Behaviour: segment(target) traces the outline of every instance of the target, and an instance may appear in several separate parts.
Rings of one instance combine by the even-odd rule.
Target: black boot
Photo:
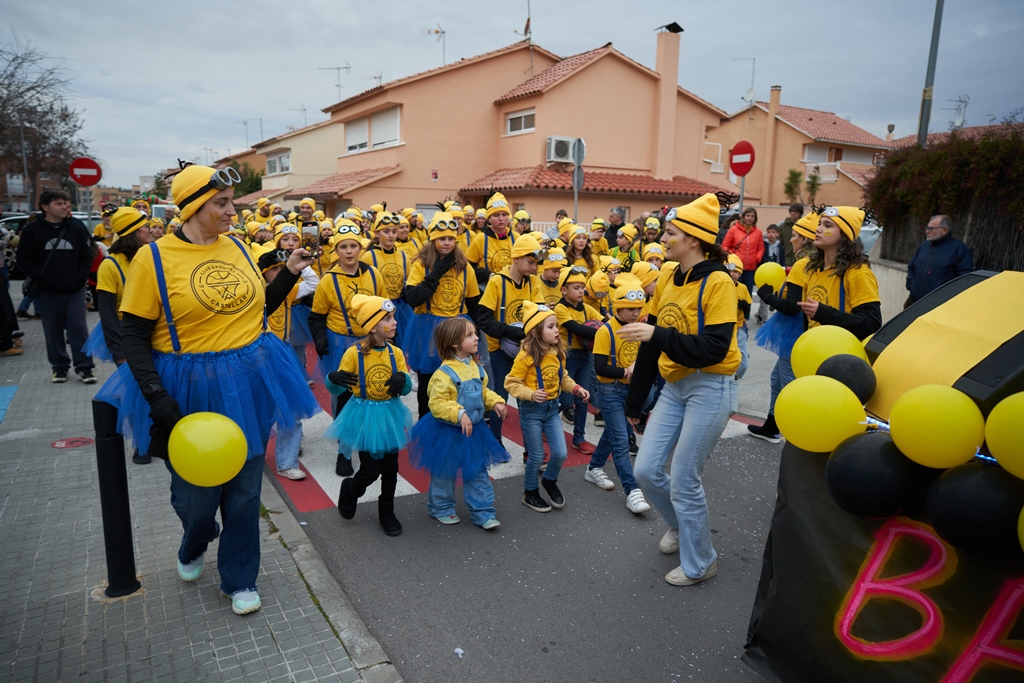
[[[748,425],[748,431],[751,436],[776,444],[781,442],[781,435],[778,430],[774,414],[769,414],[764,424],[760,427],[752,425]]]
[[[635,456],[638,452],[638,447],[634,433],[628,434],[629,452],[631,456]]]
[[[353,482],[352,478],[345,478],[342,482],[338,502],[338,511],[343,519],[353,519],[357,506],[358,498],[353,489]]]
[[[336,475],[343,477],[351,477],[354,473],[352,462],[350,458],[342,453],[338,453],[336,467]]]
[[[401,524],[394,513],[394,499],[386,501],[381,497],[378,502],[379,521],[387,536],[396,536],[401,535],[403,529]]]
[[[133,454],[132,461],[136,464],[149,464],[151,461],[151,456],[147,454],[148,455],[141,455],[136,448]]]

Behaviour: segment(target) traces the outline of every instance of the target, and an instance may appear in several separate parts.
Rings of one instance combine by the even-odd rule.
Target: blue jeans
[[[206,552],[209,543],[220,536],[218,551],[218,568],[221,578],[220,590],[229,596],[244,590],[258,590],[256,582],[260,561],[259,517],[261,488],[265,456],[260,455],[247,460],[240,473],[221,487],[199,487],[184,481],[172,468],[169,460],[164,462],[171,473],[171,504],[182,523],[184,532],[178,554],[179,561],[187,564]],[[215,518],[219,508],[224,526],[222,531]]]
[[[493,487],[487,469],[483,468],[476,476],[469,480],[463,480],[464,498],[470,513],[471,522],[478,526],[495,517],[494,494]],[[428,493],[427,504],[430,516],[436,518],[444,517],[455,513],[455,480],[436,477],[431,477]],[[474,429],[484,426],[478,423]]]
[[[738,409],[738,385],[749,366],[748,337],[748,333],[744,326],[737,330],[737,344],[741,353],[741,362],[734,376],[733,381],[735,385],[732,399],[731,410],[734,414]]]
[[[543,436],[546,436],[550,451],[550,460],[543,477],[551,481],[557,481],[562,466],[567,456],[564,433],[560,421],[558,400],[554,399],[539,403],[523,401],[519,403],[519,411],[520,425],[526,449],[530,453],[525,467],[524,482],[524,490],[538,490],[539,468],[544,458]]]
[[[493,385],[493,390],[507,402],[508,393],[504,386],[505,378],[512,368],[513,360],[503,350],[497,349],[490,356],[490,372],[488,378],[488,386]],[[502,444],[502,430],[503,420],[496,414],[490,411],[489,424],[492,433],[498,441]]]
[[[37,312],[41,316],[47,350],[48,360],[54,372],[68,371],[73,359],[75,371],[91,370],[94,366],[94,360],[81,351],[89,336],[86,320],[85,287],[73,293],[52,292],[47,290],[40,290],[36,305]],[[67,352],[67,343],[71,345],[71,358]]]
[[[576,383],[590,390],[592,379],[592,363],[590,350],[582,349],[569,349],[567,353],[565,371]],[[587,411],[587,402],[581,398],[562,391],[559,398],[560,409],[564,410],[573,405],[575,406],[574,413],[573,443],[584,442]]]
[[[601,437],[592,456],[589,468],[602,468],[610,454],[613,459],[618,476],[627,495],[637,487],[630,458],[627,425],[625,414],[625,402],[630,386],[617,381],[609,383],[599,382],[596,396],[598,408],[602,411],[605,421],[605,426]]]
[[[19,304],[18,311],[27,313],[29,309],[32,305],[36,303],[36,299],[29,296],[25,295]],[[36,306],[36,313],[38,313],[38,306]]]
[[[478,351],[479,364],[486,369],[491,369],[491,354],[487,346],[486,337],[483,332],[478,330],[478,334],[481,336]],[[497,391],[495,379],[492,372],[488,374],[488,380],[487,387],[493,391]],[[500,348],[495,354],[501,353]]]
[[[650,416],[634,467],[635,477],[650,504],[661,514],[670,528],[679,530],[681,568],[688,577],[702,577],[717,557],[711,541],[709,513],[701,478],[702,469],[724,430],[729,418],[731,397],[734,389],[731,376],[696,372],[676,382],[668,382]],[[667,471],[671,465],[671,476]]]
[[[292,429],[277,428],[277,435],[275,456],[277,472],[298,467],[298,456],[303,434],[302,424],[300,420]]]
[[[795,380],[795,375],[792,368],[790,358],[779,356],[770,377],[770,386],[771,392],[770,397],[769,414],[774,414],[774,409],[777,398],[782,389],[791,382]]]

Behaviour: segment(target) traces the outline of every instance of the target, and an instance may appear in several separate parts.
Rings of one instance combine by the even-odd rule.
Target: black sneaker
[[[539,489],[534,489],[532,490],[525,490],[522,499],[522,503],[535,511],[543,513],[549,512],[551,510],[551,506],[539,495]]]
[[[565,503],[564,499],[557,485],[556,481],[553,481],[546,478],[541,478],[541,482],[548,495],[551,500],[551,505],[560,509],[564,507]]]
[[[781,434],[777,433],[762,426],[748,425],[748,433],[752,436],[766,441],[773,444],[777,444],[781,442]]]
[[[52,376],[52,383],[63,383],[67,381],[68,377],[68,370],[61,370],[59,371],[55,371]]]
[[[336,476],[349,477],[355,474],[351,459],[340,452],[337,457],[336,470]]]
[[[594,417],[594,425],[602,427],[605,426],[605,421],[603,415],[601,411],[597,411]]]
[[[78,377],[83,383],[88,384],[92,384],[96,383],[97,379],[94,372],[93,368],[87,368],[89,369],[79,370],[77,373]]]
[[[638,452],[638,446],[636,440],[635,434],[628,434],[629,447],[629,451],[631,456],[635,456]]]
[[[132,462],[136,464],[142,465],[151,463],[152,457],[149,455],[143,455],[135,451],[132,457]]]
[[[570,425],[574,425],[574,407],[570,407],[565,409],[561,412],[562,420]]]

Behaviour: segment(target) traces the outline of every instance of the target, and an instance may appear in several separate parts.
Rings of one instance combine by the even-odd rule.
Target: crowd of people
[[[353,519],[358,500],[379,477],[378,519],[387,536],[403,533],[394,509],[400,450],[407,448],[411,466],[429,472],[428,514],[443,524],[456,524],[455,481],[461,477],[472,523],[487,531],[500,527],[488,467],[510,459],[501,441],[503,422],[515,418],[525,441],[522,505],[543,514],[568,504],[557,482],[568,453],[561,423],[572,425],[571,447],[590,459],[583,478],[603,491],[616,488],[604,467],[611,458],[630,512],[657,510],[668,528],[657,547],[681,560],[665,581],[686,587],[718,573],[700,472],[737,405],[738,385],[748,364],[747,322],[752,312],[753,272],[768,260],[789,269],[784,288],[760,287],[757,323],[776,311],[761,329],[779,358],[772,376],[772,401],[793,375],[780,340],[820,323],[842,326],[864,339],[882,324],[877,286],[857,237],[866,214],[852,207],[822,207],[807,214],[795,203],[787,220],[761,233],[753,207],[727,225],[720,218],[734,196],[707,194],[681,207],[661,207],[628,224],[620,207],[584,227],[560,211],[553,228],[535,232],[527,210],[513,210],[502,193],[493,193],[479,209],[446,199],[429,219],[411,208],[389,211],[385,203],[327,218],[312,198],[302,199],[293,213],[263,199],[238,215],[232,203],[235,174],[185,163],[171,184],[176,213],[165,225],[142,199],[128,207],[107,206],[91,240],[60,193],[41,197],[42,214],[23,235],[18,260],[35,285],[27,290],[42,317],[54,382],[66,381],[72,362],[81,381],[94,382],[93,358],[118,364],[96,397],[118,407],[121,430],[133,439],[137,464],[163,457],[171,474],[172,504],[185,529],[177,560],[180,578],[193,582],[202,572],[207,544],[219,536],[221,586],[240,615],[258,609],[258,502],[267,441],[276,432],[276,470],[280,477],[301,481],[302,421],[319,410],[309,387],[321,382],[333,396],[334,420],[324,437],[338,441],[339,514]],[[166,459],[169,435],[182,416],[205,409],[225,414],[241,426],[250,451],[241,473],[221,487],[198,487],[179,477]],[[91,274],[100,321],[90,335],[85,324],[85,287]],[[749,428],[753,436],[779,441],[771,406],[766,424]],[[596,448],[584,439],[588,418],[603,430]],[[400,399],[416,391],[416,419]],[[306,363],[310,343],[320,362]]]

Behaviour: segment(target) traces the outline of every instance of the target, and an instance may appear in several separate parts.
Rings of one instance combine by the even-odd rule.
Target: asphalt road
[[[678,557],[661,555],[656,545],[666,527],[654,510],[638,517],[628,512],[611,463],[605,469],[618,486],[608,493],[583,480],[583,466],[564,469],[559,483],[567,502],[566,508],[541,515],[520,504],[521,477],[494,481],[501,529],[488,533],[470,524],[464,504],[457,507],[463,522],[449,528],[428,517],[423,493],[397,498],[396,511],[406,530],[401,537],[387,538],[378,525],[375,501],[360,505],[354,520],[343,521],[333,508],[297,515],[328,566],[406,681],[420,683],[531,681],[703,681],[721,683],[761,681],[740,660],[774,501],[781,448],[742,435],[720,441],[703,474],[719,561],[718,577],[693,587],[681,588],[667,584],[662,576],[678,565]]]

